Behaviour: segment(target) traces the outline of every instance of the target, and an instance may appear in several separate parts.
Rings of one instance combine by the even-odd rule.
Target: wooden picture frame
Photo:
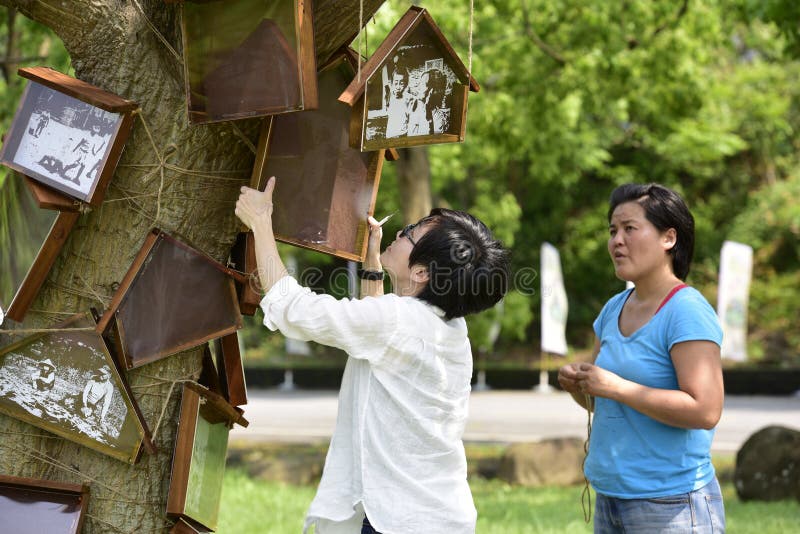
[[[4,324],[4,317],[17,322],[22,322],[33,301],[41,288],[79,216],[78,212],[59,212],[40,209],[28,188],[24,183],[24,177],[16,173],[10,173],[0,188],[0,198],[20,217],[19,228],[9,228],[14,236],[10,247],[0,255],[0,324]]]
[[[355,78],[338,99],[353,107],[350,130],[352,146],[364,151],[395,147],[406,147],[439,143],[462,142],[465,136],[468,91],[478,92],[480,88],[427,11],[413,5],[405,14],[362,68],[360,78]]]
[[[229,265],[243,276],[243,281],[236,284],[240,310],[243,315],[253,316],[258,309],[263,296],[257,269],[255,250],[255,239],[252,231],[239,232],[230,254]]]
[[[17,74],[29,80],[0,153],[1,163],[60,193],[95,207],[99,206],[104,197],[107,186],[114,173],[125,143],[133,124],[133,111],[137,108],[137,104],[82,81],[45,67],[20,68]],[[39,190],[47,198],[46,191]]]
[[[220,396],[195,383],[189,382],[184,384],[180,415],[173,459],[166,511],[169,517],[185,519],[190,525],[198,525],[214,531],[217,527],[219,504],[226,460],[229,430],[235,422],[247,427],[248,422]]]
[[[155,452],[146,423],[126,381],[119,371],[102,337],[94,331],[95,321],[90,313],[75,314],[52,331],[41,332],[24,338],[0,350],[0,412],[46,430],[81,445],[125,462],[135,463],[142,451]]]
[[[195,124],[224,121],[317,108],[316,62],[313,23],[313,8],[311,0],[240,0],[232,1],[183,2],[181,20],[183,41],[184,69],[189,122]]]
[[[240,275],[201,252],[156,228],[149,233],[97,326],[97,331],[111,340],[123,368],[132,369],[202,344],[208,341],[234,332],[243,326],[233,279]]]
[[[72,484],[31,478],[0,475],[0,518],[2,518],[3,531],[18,534],[37,534],[45,532],[49,534],[79,534],[82,530],[90,497],[89,485],[83,484]]]
[[[169,534],[196,534],[209,533],[214,531],[201,526],[191,523],[187,521],[182,518],[178,518],[178,519],[172,527]]]
[[[243,361],[241,357],[238,334],[235,332],[213,341],[215,364],[219,374],[222,396],[233,406],[242,406],[247,404],[247,392]]]
[[[349,145],[350,108],[336,100],[355,74],[357,65],[354,51],[343,48],[321,69],[318,76],[320,98],[319,109],[299,114],[288,114],[270,118],[263,125],[251,181],[253,187],[263,191],[270,176],[278,176],[273,196],[275,200],[273,223],[275,238],[279,241],[353,261],[363,261],[367,247],[368,228],[367,219],[373,212],[385,154],[385,150],[363,153]]]

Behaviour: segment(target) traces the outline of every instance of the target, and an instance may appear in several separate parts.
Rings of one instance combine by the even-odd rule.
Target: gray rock
[[[546,486],[569,486],[584,482],[582,467],[584,458],[583,441],[577,438],[555,438],[532,443],[517,443],[508,447],[500,462],[498,477],[509,483],[531,487]]]
[[[772,501],[796,498],[800,501],[800,430],[779,426],[768,426],[751,435],[737,453],[734,475],[734,482],[739,498],[744,501],[751,500]]]

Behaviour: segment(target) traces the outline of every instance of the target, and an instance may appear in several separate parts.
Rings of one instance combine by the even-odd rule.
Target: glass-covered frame
[[[173,458],[166,513],[173,518],[181,518],[193,525],[198,525],[214,531],[217,527],[219,505],[227,453],[228,434],[234,423],[247,427],[248,423],[241,414],[221,396],[196,383],[186,382],[183,389],[179,422]]]
[[[258,148],[251,183],[254,188],[263,190],[270,176],[278,176],[273,195],[274,200],[273,223],[275,238],[279,241],[353,261],[363,261],[367,246],[368,228],[367,219],[373,212],[385,155],[385,150],[364,153],[349,146],[350,108],[336,99],[356,73],[356,59],[352,50],[342,49],[321,69],[318,76],[320,103],[319,110],[273,117],[264,123]]]
[[[149,431],[127,382],[119,371],[112,355],[102,337],[94,331],[96,322],[89,312],[75,315],[51,330],[34,334],[0,349],[0,412],[122,461],[135,464],[143,449],[155,454],[156,449],[151,440]]]
[[[44,532],[51,534],[78,534],[82,531],[90,496],[90,490],[88,484],[75,484],[23,477],[0,475],[0,518],[2,518],[3,531],[18,534],[36,534]]]
[[[25,177],[13,172],[8,174],[0,187],[0,202],[8,207],[8,231],[13,238],[0,257],[0,324],[5,324],[5,318],[18,322],[22,322],[48,275],[79,216],[78,212],[59,212],[39,208],[31,190],[24,183]]]
[[[121,365],[127,369],[135,368],[200,345],[210,340],[232,333],[242,327],[234,280],[239,274],[203,253],[156,228],[149,233],[97,326],[97,331],[104,334],[114,347]]]
[[[184,69],[189,121],[193,124],[223,121],[313,109],[317,108],[316,59],[314,47],[313,8],[311,0],[239,0],[183,1],[181,21],[184,57]]]
[[[108,184],[112,177],[131,129],[137,104],[82,81],[46,67],[19,68],[18,74],[29,79],[0,154],[0,162],[59,193],[96,207],[101,204]],[[52,195],[45,189],[38,189],[36,194],[42,196],[41,202],[52,202]]]
[[[356,77],[338,99],[353,107],[350,129],[350,144],[363,151],[443,143],[462,142],[465,137],[468,92],[479,92],[479,87],[427,11],[414,5],[405,14],[362,68],[360,78]]]

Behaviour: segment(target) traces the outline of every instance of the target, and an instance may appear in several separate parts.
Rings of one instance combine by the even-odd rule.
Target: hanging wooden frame
[[[219,505],[225,467],[229,430],[235,422],[245,427],[249,424],[242,415],[220,396],[195,383],[188,382],[184,384],[180,416],[173,458],[166,513],[171,517],[184,519],[190,524],[213,530],[217,528]]]
[[[204,527],[191,523],[187,521],[182,518],[178,518],[178,519],[170,530],[170,534],[199,534],[213,532],[213,531]]]
[[[414,5],[405,14],[370,58],[362,67],[360,77],[356,77],[338,99],[353,107],[350,143],[363,151],[394,147],[406,147],[439,143],[463,142],[465,136],[468,91],[478,92],[480,88],[427,11]]]
[[[212,341],[205,347],[202,362],[201,374],[198,383],[221,396],[232,406],[237,407],[247,404],[247,394],[243,363],[241,356],[239,345],[238,333],[233,333]]]
[[[0,412],[122,461],[134,464],[142,451],[156,452],[145,421],[126,381],[119,371],[102,337],[93,330],[96,324],[90,313],[77,314],[53,329],[26,337],[0,350]]]
[[[73,484],[23,477],[0,475],[0,515],[3,525],[3,531],[18,534],[36,534],[44,532],[51,534],[79,534],[83,528],[90,495],[89,485]]]
[[[20,68],[17,74],[29,80],[0,154],[0,162],[64,196],[71,197],[94,207],[99,206],[115,170],[133,123],[133,111],[137,108],[137,104],[82,81],[45,67]],[[42,204],[53,204],[53,193],[39,187],[35,191]],[[67,199],[61,198],[61,204],[70,204]]]
[[[316,64],[313,23],[313,8],[311,0],[234,0],[208,0],[183,2],[181,20],[184,57],[184,69],[189,122],[195,124],[223,121],[313,109],[317,108]]]
[[[48,275],[79,216],[78,212],[59,212],[40,209],[30,191],[24,183],[24,178],[16,173],[10,173],[0,188],[0,199],[9,205],[9,209],[18,213],[20,218],[18,227],[8,229],[14,237],[9,248],[0,256],[0,324],[4,324],[4,317],[21,323]]]
[[[254,235],[252,231],[238,233],[235,243],[231,250],[229,264],[234,269],[242,274],[244,282],[236,282],[240,310],[243,315],[253,316],[258,308],[262,297],[260,281],[257,270]]]
[[[383,150],[365,153],[349,146],[349,127],[351,110],[336,99],[355,74],[356,60],[353,50],[342,49],[319,71],[320,106],[316,111],[273,117],[263,125],[251,181],[253,187],[263,191],[270,176],[278,176],[274,192],[273,226],[275,238],[279,241],[353,261],[363,261],[367,247],[368,228],[367,219],[373,212],[385,154]]]
[[[122,367],[132,369],[202,344],[212,339],[234,332],[243,326],[233,279],[241,275],[155,227],[148,235],[97,326],[97,332],[105,334],[115,348]]]

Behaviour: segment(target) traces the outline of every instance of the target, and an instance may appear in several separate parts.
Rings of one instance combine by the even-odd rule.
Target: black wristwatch
[[[364,280],[381,281],[384,279],[384,271],[374,271],[370,270],[358,269],[357,272],[359,277]]]

